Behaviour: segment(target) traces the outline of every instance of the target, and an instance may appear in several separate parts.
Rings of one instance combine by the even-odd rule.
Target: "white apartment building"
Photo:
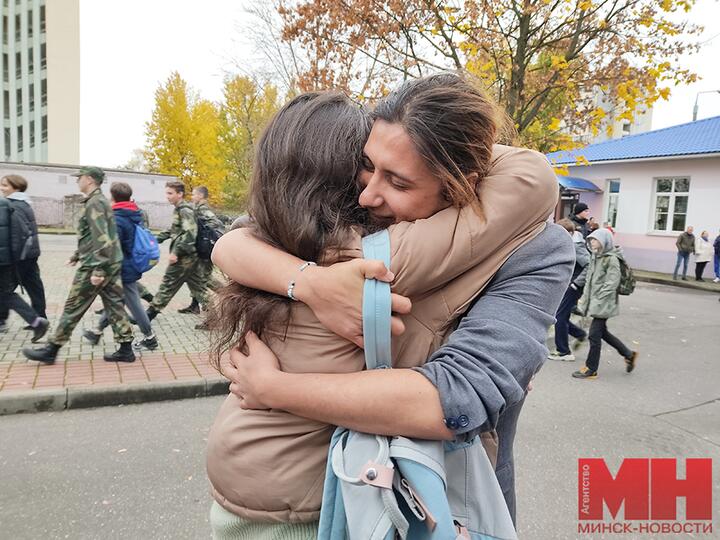
[[[18,162],[63,163],[75,164],[79,162],[80,78],[79,0],[3,0],[2,12],[0,68],[3,74],[3,94],[0,106],[3,128],[0,132],[0,147],[4,161]]]

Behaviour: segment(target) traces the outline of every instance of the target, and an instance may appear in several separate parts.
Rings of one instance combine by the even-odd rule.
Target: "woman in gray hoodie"
[[[602,342],[604,341],[617,350],[625,360],[627,373],[633,371],[638,352],[631,350],[607,329],[607,320],[619,314],[618,289],[621,278],[620,260],[623,256],[619,248],[614,247],[611,233],[606,229],[598,229],[587,236],[588,247],[592,254],[588,267],[583,295],[579,301],[578,308],[582,315],[592,317],[588,338],[590,347],[585,367],[573,373],[573,377],[584,379],[596,378],[599,364]]]

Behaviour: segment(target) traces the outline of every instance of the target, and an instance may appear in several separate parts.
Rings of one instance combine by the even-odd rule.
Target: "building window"
[[[5,119],[9,119],[10,115],[9,114],[10,105],[9,96],[9,91],[5,89],[4,94],[4,117]]]
[[[28,49],[28,75],[32,75],[34,71],[34,51],[32,47]]]
[[[17,89],[16,92],[16,111],[18,116],[21,116],[23,111],[22,102],[22,89]]]
[[[46,28],[46,24],[45,7],[46,6],[42,5],[40,7],[40,28],[41,32],[45,32]]]
[[[21,78],[22,74],[22,72],[21,53],[17,51],[15,60],[16,62],[16,79],[17,79]]]
[[[41,69],[45,69],[47,67],[46,52],[46,44],[42,42],[41,47],[40,55],[41,65]]]
[[[607,205],[606,220],[610,226],[616,228],[620,188],[620,179],[607,180],[607,186],[608,198]]]
[[[41,142],[47,142],[48,138],[48,129],[47,116],[43,116],[41,120]]]
[[[655,178],[655,195],[654,230],[660,232],[681,232],[685,230],[689,195],[690,178],[685,177],[677,177],[673,178]]]
[[[34,86],[34,84],[30,83],[28,90],[28,107],[30,112],[33,112],[35,108]]]
[[[23,152],[23,126],[21,125],[17,127],[17,135],[18,141],[17,140],[18,153]]]
[[[7,45],[8,43],[8,18],[7,16],[3,16],[2,26],[3,40],[3,44]]]
[[[27,30],[28,38],[32,38],[33,34],[33,24],[32,22],[33,18],[33,14],[32,10],[29,10],[28,13],[27,18],[27,22],[28,28]]]
[[[42,79],[41,84],[41,106],[44,107],[47,105],[47,79]]]
[[[35,124],[34,120],[31,120],[29,124],[29,139],[30,149],[34,148],[35,144]]]
[[[2,57],[3,65],[3,78],[4,82],[8,82],[9,80],[9,55],[4,53]]]
[[[631,134],[631,123],[627,121],[624,121],[622,125],[622,138]]]
[[[11,152],[11,132],[10,128],[5,128],[4,131],[4,143],[5,155],[6,159],[9,159]]]
[[[21,17],[18,13],[15,17],[15,41],[19,41],[21,38]]]

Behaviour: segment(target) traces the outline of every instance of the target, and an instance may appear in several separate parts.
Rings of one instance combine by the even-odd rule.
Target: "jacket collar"
[[[24,192],[16,191],[7,196],[7,199],[22,201],[26,202],[27,204],[31,204],[31,201],[29,196]]]

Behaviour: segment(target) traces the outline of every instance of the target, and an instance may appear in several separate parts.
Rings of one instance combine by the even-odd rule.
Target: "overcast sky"
[[[205,98],[220,100],[223,77],[254,53],[241,32],[247,16],[242,0],[133,0],[113,1],[81,0],[81,163],[112,167],[127,163],[133,150],[144,145],[144,125],[151,115],[155,89],[175,70]],[[707,26],[702,39],[707,41],[701,53],[687,60],[687,66],[701,75],[702,79],[691,87],[673,88],[670,101],[658,103],[653,113],[653,130],[690,121],[697,91],[720,90],[720,2],[716,0],[699,0],[691,15],[691,20]],[[720,94],[700,95],[699,118],[720,115]]]

